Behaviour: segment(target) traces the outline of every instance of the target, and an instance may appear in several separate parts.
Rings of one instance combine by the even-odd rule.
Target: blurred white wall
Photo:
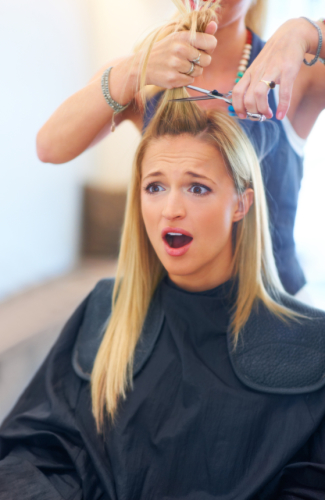
[[[323,151],[325,124],[325,113],[323,112],[320,116],[308,139],[305,150],[304,175],[300,196],[295,231],[295,238],[299,257],[307,277],[309,292],[315,305],[324,308],[325,304],[325,261],[324,257],[325,245],[324,201],[325,169],[325,160]],[[316,20],[325,16],[325,0],[269,0],[270,8],[270,14],[265,34],[267,39],[283,22],[292,17],[305,16]]]
[[[130,52],[135,42],[148,26],[155,24],[170,15],[173,3],[156,0],[126,0],[118,2],[111,0],[8,0],[0,2],[1,92],[0,133],[1,154],[0,164],[0,299],[23,288],[66,271],[74,265],[78,257],[81,210],[81,187],[86,180],[114,187],[125,188],[138,135],[127,123],[111,138],[74,161],[64,165],[43,164],[36,158],[35,139],[38,130],[56,108],[70,95],[86,84],[96,70],[111,58]]]
[[[0,131],[0,167],[1,171],[0,198],[0,297],[4,297],[23,287],[65,271],[75,262],[78,251],[80,200],[80,186],[90,171],[93,163],[93,153],[88,153],[70,164],[59,166],[43,164],[36,158],[35,139],[37,131],[59,104],[88,80],[92,71],[90,46],[89,3],[84,0],[11,0],[0,2],[1,92]]]

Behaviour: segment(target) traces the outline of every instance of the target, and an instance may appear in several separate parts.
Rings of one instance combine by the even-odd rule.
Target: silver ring
[[[251,121],[255,121],[262,122],[266,121],[266,116],[258,113],[251,113],[246,111],[247,115],[247,116]]]
[[[199,55],[196,59],[192,60],[193,63],[197,65],[200,65],[201,53],[199,50]]]
[[[191,62],[191,66],[190,70],[186,73],[185,74],[189,76],[194,72],[195,66],[194,62]]]

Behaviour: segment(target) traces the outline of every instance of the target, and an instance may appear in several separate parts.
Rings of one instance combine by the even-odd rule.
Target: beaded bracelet
[[[322,41],[323,39],[322,32],[319,26],[311,20],[309,18],[302,16],[303,17],[301,18],[306,20],[316,28],[318,32],[319,38],[317,50],[315,57],[309,62],[304,58],[303,61],[307,66],[312,66],[318,61],[320,52],[322,47]]]
[[[320,57],[319,56],[318,61],[325,65],[325,59]],[[325,18],[321,18],[320,20],[319,18],[319,22],[320,22],[324,24],[325,24]]]
[[[115,129],[115,122],[114,118],[116,114],[120,113],[126,109],[130,104],[122,105],[116,102],[111,96],[109,88],[109,77],[110,73],[113,68],[114,67],[110,67],[103,73],[101,82],[102,86],[102,91],[104,96],[107,103],[114,111],[112,119],[112,123],[111,130],[113,133]]]

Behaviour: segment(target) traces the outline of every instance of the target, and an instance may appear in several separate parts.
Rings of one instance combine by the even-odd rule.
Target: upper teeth
[[[173,236],[181,236],[184,234],[180,233],[174,233],[171,232],[167,233],[168,235]]]

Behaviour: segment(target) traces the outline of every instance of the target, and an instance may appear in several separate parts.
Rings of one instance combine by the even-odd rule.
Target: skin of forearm
[[[67,99],[53,114],[40,130],[37,136],[37,153],[40,160],[44,162],[58,164],[67,162],[78,156],[90,146],[105,127],[109,126],[112,120],[113,110],[106,102],[102,93],[101,80],[103,71],[110,66],[114,66],[110,76],[110,91],[113,98],[121,104],[125,104],[133,99],[137,92],[137,80],[139,55],[123,58],[106,65],[92,78],[88,85]]]

